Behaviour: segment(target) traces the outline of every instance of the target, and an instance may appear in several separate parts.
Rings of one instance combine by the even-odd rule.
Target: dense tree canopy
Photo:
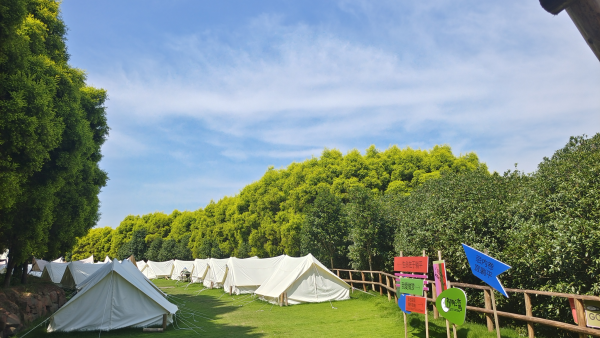
[[[188,256],[182,248],[184,241],[191,252],[188,257],[245,257],[252,256],[267,257],[285,254],[297,256],[303,251],[302,243],[320,259],[331,262],[332,253],[339,264],[347,264],[347,242],[350,231],[346,227],[346,213],[357,212],[361,208],[366,209],[357,198],[358,191],[372,199],[387,195],[407,195],[414,189],[428,180],[439,177],[444,173],[457,173],[479,170],[487,171],[485,164],[480,163],[476,155],[471,153],[458,157],[454,156],[449,146],[436,146],[430,150],[399,149],[396,145],[381,152],[371,145],[364,155],[354,149],[345,155],[337,150],[325,149],[320,158],[312,158],[301,163],[293,163],[283,169],[269,168],[261,179],[243,188],[238,195],[221,199],[195,211],[174,211],[169,215],[161,212],[140,216],[127,216],[112,233],[110,256],[120,258],[119,249],[132,240],[134,231],[145,229],[148,252],[143,257],[154,260],[171,255],[161,252],[163,245]],[[318,250],[308,237],[318,235],[318,231],[330,231],[325,227],[333,218],[342,217],[339,227],[343,234],[330,234],[337,252],[332,248]],[[316,208],[328,208],[325,204],[335,201],[338,214],[327,216],[324,210],[318,216]],[[88,256],[93,252],[79,249],[89,240],[83,237],[78,245],[76,259]],[[374,267],[382,268],[384,260],[376,244],[370,247],[378,262]],[[305,218],[313,210],[313,222],[321,222],[309,231]],[[392,243],[393,233],[386,232],[378,238],[378,244],[385,239]],[[391,243],[386,250],[388,256],[393,248]],[[360,259],[359,266],[370,261]],[[319,202],[318,194],[327,201]],[[320,216],[330,218],[317,221]],[[376,216],[381,219],[384,215],[380,213]],[[303,233],[309,236],[302,239]]]
[[[100,149],[108,133],[104,106],[106,91],[86,86],[84,72],[69,66],[65,40],[66,28],[59,15],[58,2],[47,0],[12,0],[0,5],[0,19],[2,27],[0,48],[0,249],[10,248],[8,272],[5,279],[5,286],[9,281],[13,265],[25,262],[33,254],[39,256],[55,256],[71,249],[75,238],[85,235],[98,221],[99,189],[106,185],[107,175],[98,166],[101,156]]]

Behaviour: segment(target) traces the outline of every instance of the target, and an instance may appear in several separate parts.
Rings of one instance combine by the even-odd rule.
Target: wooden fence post
[[[382,283],[382,274],[380,271],[379,276],[379,281],[380,285],[379,286],[380,296],[384,295],[383,294]]]
[[[532,311],[532,307],[530,297],[528,293],[524,293],[525,302],[526,314],[527,316],[532,317],[533,317]],[[535,336],[534,328],[532,322],[528,322],[527,324],[528,332],[528,337],[530,338],[534,338]]]
[[[391,293],[389,289],[387,289],[388,301],[388,302],[391,301]],[[386,286],[389,287],[390,287],[389,278],[386,274],[385,279],[386,277]]]
[[[337,269],[337,276],[340,277],[340,271],[341,270]]]
[[[364,272],[361,271],[361,273],[363,284],[363,289],[366,293],[367,292],[366,285],[364,282],[365,280]]]
[[[587,327],[586,322],[585,314],[585,310],[583,300],[579,299],[574,299],[576,310],[577,317],[578,321],[578,326],[583,327]],[[579,332],[579,337],[582,338],[586,338],[587,336],[586,334],[580,333]]]
[[[352,271],[349,271],[349,279],[351,280],[351,284],[350,282],[352,289],[352,293],[354,289],[354,287],[352,281],[353,280],[352,275]]]
[[[501,338],[500,333],[499,323],[498,318],[495,299],[494,290],[490,289],[490,293],[491,297],[493,311],[494,313],[494,318],[497,336],[497,338]]]
[[[163,331],[166,330],[167,322],[167,314],[163,314],[163,320],[162,327]]]
[[[490,291],[490,290],[484,290],[485,309],[490,310],[492,310]],[[485,316],[486,316],[487,328],[490,333],[494,330],[494,323],[492,318],[492,314],[486,313]]]

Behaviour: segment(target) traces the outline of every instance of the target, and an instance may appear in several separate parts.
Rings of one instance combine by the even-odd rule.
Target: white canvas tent
[[[224,259],[220,259],[208,258],[208,270],[203,281],[203,285],[206,287],[215,288],[221,288],[225,280],[227,271],[227,262],[229,258]]]
[[[51,262],[56,263],[65,263],[65,261],[63,257],[59,257],[59,258]]]
[[[191,274],[193,273],[194,267],[194,261],[190,261],[174,260],[172,273],[170,278],[173,280],[179,280],[181,279],[181,275],[184,270],[186,270]]]
[[[38,272],[43,272],[44,268],[48,262],[49,261],[47,261],[33,257],[32,263],[33,262],[31,271]]]
[[[252,258],[241,259],[233,257],[228,260],[227,265],[227,274],[224,285],[225,292],[230,292],[235,294],[252,293],[267,280],[268,280],[275,271],[285,256],[281,255],[276,257],[260,259]]]
[[[142,272],[145,268],[147,265],[147,263],[142,260],[136,262],[136,265],[139,271]]]
[[[77,285],[81,283],[88,277],[101,268],[105,263],[93,264],[85,263],[78,261],[74,261],[69,263],[68,263],[60,283],[64,287],[74,289]]]
[[[148,260],[147,265],[141,272],[149,279],[163,278],[167,278],[171,276],[173,271],[174,265],[174,261],[156,262]]]
[[[93,264],[94,262],[94,258],[92,254],[90,257],[77,261],[80,262],[84,263]]]
[[[269,279],[262,284],[255,292],[266,300],[272,302],[277,302],[278,298],[284,293],[286,293],[289,304],[297,304],[305,302],[321,302],[335,300],[345,300],[350,298],[349,295],[350,286],[334,274],[309,253],[306,257],[293,257],[285,256]]]
[[[62,278],[67,267],[68,263],[64,263],[48,262],[45,266],[41,276],[42,280],[52,282],[57,284],[61,282]]]
[[[110,263],[113,261],[108,257],[110,256],[106,256],[104,260],[105,261],[94,263],[95,264],[103,264]]]
[[[195,259],[194,262],[194,270],[192,273],[192,282],[197,283],[203,282],[206,276],[208,269],[208,263],[209,259]]]
[[[128,327],[144,327],[162,324],[163,314],[167,314],[167,322],[172,323],[172,317],[178,310],[177,306],[171,303],[135,268],[132,263],[126,260],[121,263],[115,260],[111,263],[102,265],[99,270],[87,279],[78,293],[68,302],[51,316],[47,332],[64,331],[81,331],[100,330],[105,331]]]

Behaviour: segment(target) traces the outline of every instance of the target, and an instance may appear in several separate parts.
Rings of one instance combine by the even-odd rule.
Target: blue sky
[[[98,226],[116,227],[126,215],[175,210],[194,210],[226,195],[234,195],[246,185],[259,179],[271,164],[278,168],[319,155],[325,147],[347,151],[355,148],[363,151],[372,144],[383,150],[391,145],[427,149],[437,144],[449,144],[457,154],[473,151],[493,170],[503,172],[518,163],[520,169],[531,173],[542,159],[563,146],[571,135],[592,135],[600,131],[600,65],[565,12],[555,16],[546,13],[535,0],[474,1],[152,1],[98,1],[64,0],[60,8],[68,29],[68,45],[72,66],[87,70],[88,84],[108,90],[108,121],[112,131],[103,149],[101,167],[109,173],[110,181],[100,194],[102,216]]]

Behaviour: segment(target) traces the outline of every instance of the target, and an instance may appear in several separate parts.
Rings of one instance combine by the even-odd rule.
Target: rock
[[[17,327],[21,325],[21,321],[17,315],[11,313],[11,314],[8,315],[6,321],[6,326],[13,327]]]
[[[24,315],[23,323],[24,322],[26,324],[31,322],[35,320],[36,318],[37,320],[37,316],[35,316],[32,314],[28,314]]]
[[[49,296],[52,303],[57,303],[58,301],[58,297],[56,292],[54,291],[53,291],[49,293]]]
[[[65,298],[64,292],[62,292],[59,294],[58,305],[59,307],[63,307],[61,306],[64,305],[66,301],[66,296]]]

